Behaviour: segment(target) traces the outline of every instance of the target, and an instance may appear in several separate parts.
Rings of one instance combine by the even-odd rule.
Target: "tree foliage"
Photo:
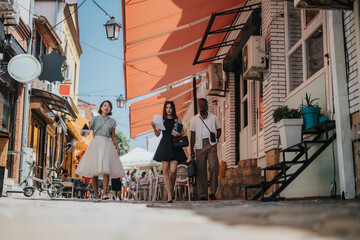
[[[120,149],[121,156],[129,152],[129,144],[130,140],[127,138],[126,137],[123,133],[124,132],[118,131],[116,131],[116,137],[118,144],[118,145]]]

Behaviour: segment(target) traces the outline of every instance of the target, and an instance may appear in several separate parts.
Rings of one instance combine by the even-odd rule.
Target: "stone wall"
[[[225,178],[219,178],[219,185],[218,190],[216,195],[218,199],[234,199],[238,198],[245,199],[245,186],[249,184],[259,183],[259,182],[263,181],[263,177],[261,175],[261,168],[257,166],[257,159],[247,159],[239,161],[238,168],[230,168],[226,170]],[[251,197],[260,191],[260,189],[248,189],[248,196]]]

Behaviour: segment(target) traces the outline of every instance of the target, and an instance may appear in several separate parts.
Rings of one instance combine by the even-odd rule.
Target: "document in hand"
[[[154,115],[153,121],[154,123],[156,128],[158,129],[165,130],[165,128],[163,124],[163,120],[162,115]]]

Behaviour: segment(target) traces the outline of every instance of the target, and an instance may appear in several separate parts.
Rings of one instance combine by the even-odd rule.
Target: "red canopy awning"
[[[146,133],[152,130],[152,128],[150,124],[155,114],[161,115],[163,110],[163,105],[166,100],[174,101],[176,108],[177,115],[181,118],[191,103],[192,97],[192,81],[164,92],[145,99],[131,104],[129,108],[130,110],[129,119],[130,117],[130,137],[134,138],[144,133]],[[197,84],[200,84],[201,78],[197,79]]]
[[[126,95],[127,100],[132,99],[153,92],[173,83],[186,78],[197,75],[206,69],[208,63],[192,65],[196,54],[212,13],[234,8],[238,7],[243,4],[247,0],[226,0],[222,1],[214,0],[199,0],[195,1],[187,0],[153,0],[149,1],[135,0],[123,0],[123,7],[124,45],[125,59],[124,68]],[[211,30],[217,30],[231,25],[234,19],[234,15],[226,15],[216,18]],[[210,36],[206,41],[206,45],[212,45],[220,42],[226,34],[226,32]],[[217,49],[202,52],[201,58],[205,59],[212,56],[216,53]]]

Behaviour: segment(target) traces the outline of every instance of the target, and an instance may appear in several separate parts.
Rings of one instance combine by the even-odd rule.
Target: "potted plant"
[[[318,118],[320,110],[317,103],[313,103],[320,98],[317,98],[311,99],[311,94],[306,93],[305,98],[304,96],[305,101],[305,105],[302,100],[302,104],[300,106],[300,111],[302,115],[304,120],[304,124],[305,130],[310,128],[318,124],[319,122],[319,118]]]
[[[319,121],[319,123],[329,120],[329,116],[328,118],[325,114],[323,114],[321,109],[320,108],[319,119],[318,123]]]
[[[297,144],[301,142],[303,120],[300,113],[297,109],[292,109],[287,106],[283,106],[276,109],[273,113],[273,117],[279,131],[282,147],[284,149]]]

